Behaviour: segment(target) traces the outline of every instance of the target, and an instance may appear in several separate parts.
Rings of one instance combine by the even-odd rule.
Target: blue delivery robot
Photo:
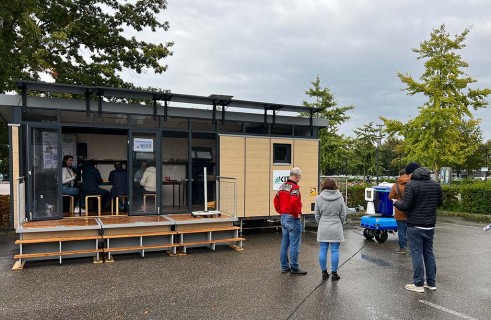
[[[393,202],[388,198],[392,185],[388,183],[382,183],[380,185],[365,189],[365,199],[367,202],[367,214],[361,218],[361,225],[364,229],[363,234],[367,239],[371,239],[375,238],[378,242],[383,243],[388,239],[388,232],[392,232],[397,231],[397,224],[395,219],[393,216]]]

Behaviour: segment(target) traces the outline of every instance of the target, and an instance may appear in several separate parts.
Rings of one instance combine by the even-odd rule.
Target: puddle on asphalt
[[[362,253],[361,255],[361,259],[362,259],[375,264],[379,266],[391,266],[391,263],[385,260],[378,258],[373,257],[369,255]]]

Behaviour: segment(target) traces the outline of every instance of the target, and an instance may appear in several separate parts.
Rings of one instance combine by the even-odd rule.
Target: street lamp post
[[[485,156],[486,154],[486,160],[485,158],[486,162],[485,160],[487,171],[486,169],[485,178],[486,182],[487,180],[489,168],[488,165],[488,146],[486,146],[486,152]]]
[[[375,163],[376,169],[376,183],[378,186],[379,170],[379,164],[378,166],[379,160],[379,149],[381,141],[381,136],[379,136],[375,138],[377,146],[376,147],[376,165]]]

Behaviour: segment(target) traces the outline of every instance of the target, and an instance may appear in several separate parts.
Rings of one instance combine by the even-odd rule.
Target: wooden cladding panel
[[[270,148],[270,138],[260,138],[246,137],[246,170],[247,180],[245,186],[245,209],[247,217],[258,216],[268,216],[270,208],[270,172],[271,163]]]
[[[318,168],[319,164],[318,153],[318,146],[319,142],[316,140],[294,140],[294,147],[295,151],[293,154],[295,166],[299,167],[303,173],[300,185],[303,205],[302,212],[305,213],[311,213],[311,203],[315,202],[315,196],[310,195],[311,188],[315,188],[317,194],[319,192],[318,187]]]
[[[238,178],[237,183],[238,217],[273,216],[278,215],[274,209],[273,200],[276,193],[272,185],[273,170],[288,170],[296,166],[302,168],[303,176],[300,185],[303,202],[303,213],[311,213],[311,202],[315,201],[315,196],[310,196],[310,189],[315,187],[317,193],[318,179],[318,140],[259,137],[221,136],[220,138],[220,176],[234,176]],[[290,144],[292,153],[292,164],[273,165],[273,147],[274,143]]]
[[[236,177],[237,195],[237,217],[244,217],[244,195],[245,173],[245,137],[229,136],[220,136],[220,158],[219,162],[220,166],[220,176],[232,177]]]

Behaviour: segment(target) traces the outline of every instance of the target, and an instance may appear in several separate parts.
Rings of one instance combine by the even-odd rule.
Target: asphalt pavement
[[[390,235],[386,243],[365,240],[357,221],[352,221],[345,226],[346,242],[341,245],[339,274],[342,280],[322,282],[318,264],[316,234],[310,230],[303,235],[299,266],[309,271],[305,277],[279,273],[279,247],[282,235],[274,230],[249,231],[245,235],[244,252],[236,252],[226,247],[220,247],[214,252],[208,249],[190,249],[188,256],[172,257],[162,253],[147,253],[143,259],[136,254],[117,255],[114,263],[93,264],[90,259],[66,259],[61,267],[55,262],[28,262],[23,271],[12,271],[13,255],[19,250],[14,243],[15,235],[0,236],[0,319],[262,319],[491,319],[491,231],[484,232],[481,224],[448,218],[439,220],[435,238],[435,251],[437,262],[437,290],[423,293],[410,292],[404,289],[405,284],[412,282],[411,257],[395,254],[398,243],[396,235]]]

